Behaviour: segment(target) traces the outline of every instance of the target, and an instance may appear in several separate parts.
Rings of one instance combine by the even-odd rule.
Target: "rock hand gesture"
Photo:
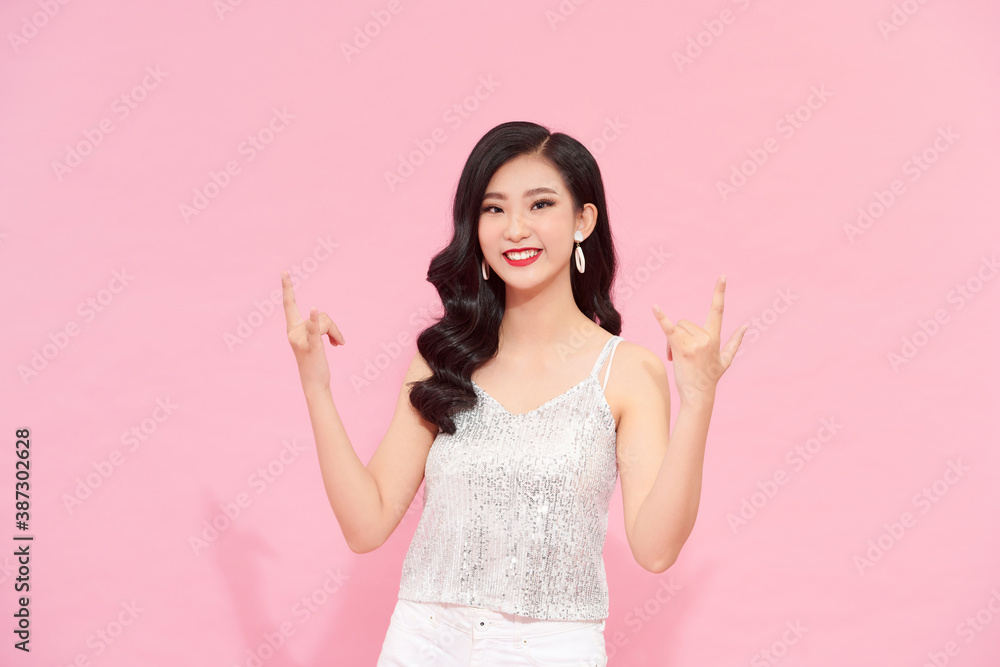
[[[287,327],[288,339],[296,359],[303,390],[308,398],[319,392],[328,391],[331,379],[328,362],[325,354],[323,336],[327,336],[332,346],[344,345],[346,341],[336,325],[326,313],[319,313],[316,307],[311,308],[308,319],[303,320],[297,307],[289,273],[282,270],[281,277],[283,292],[283,304]]]
[[[739,328],[720,350],[721,330],[726,282],[722,275],[716,284],[711,305],[704,329],[686,319],[679,320],[676,324],[672,323],[657,306],[653,305],[653,312],[667,338],[667,356],[674,364],[675,383],[682,401],[714,400],[716,386],[723,373],[728,369],[739,347],[748,325]]]

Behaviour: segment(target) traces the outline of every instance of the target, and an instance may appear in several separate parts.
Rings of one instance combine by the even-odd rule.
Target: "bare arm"
[[[720,276],[716,283],[709,314],[704,329],[685,318],[673,324],[656,305],[652,310],[667,337],[668,359],[673,359],[675,380],[681,400],[673,437],[669,432],[670,394],[666,369],[653,353],[643,350],[649,359],[637,382],[647,387],[628,408],[638,407],[640,412],[629,412],[625,449],[632,452],[641,472],[629,475],[631,506],[627,510],[632,526],[628,537],[634,553],[640,554],[651,572],[662,572],[674,563],[694,527],[700,503],[707,436],[715,400],[717,383],[734,358],[747,327],[741,326],[720,349],[721,323],[724,306],[725,276]],[[623,475],[622,486],[625,495],[626,479]],[[624,437],[620,427],[619,438]]]
[[[365,553],[380,547],[397,527],[410,505],[423,479],[426,458],[437,431],[437,427],[422,418],[409,402],[410,388],[407,383],[429,377],[431,372],[420,355],[416,353],[405,377],[400,392],[395,413],[386,433],[367,466],[363,465],[351,444],[333,402],[329,387],[307,399],[324,484],[329,501],[349,546],[354,553]]]
[[[307,320],[301,320],[294,297],[290,277],[283,272],[282,280],[288,337],[296,359],[316,444],[320,467],[327,496],[349,547],[356,553],[368,552],[383,544],[399,523],[409,506],[423,478],[426,456],[437,433],[437,427],[423,419],[410,403],[408,383],[430,377],[431,371],[418,352],[413,358],[402,386],[394,415],[388,430],[367,467],[362,463],[352,445],[332,399],[329,368],[325,353],[324,336],[335,346],[344,345],[346,340],[330,317],[312,308]]]

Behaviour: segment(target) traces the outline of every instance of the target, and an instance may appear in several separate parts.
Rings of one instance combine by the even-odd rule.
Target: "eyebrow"
[[[535,195],[543,193],[549,193],[557,195],[560,193],[548,187],[539,187],[525,191],[523,197],[527,199]],[[490,198],[502,200],[506,200],[508,198],[505,194],[497,192],[488,192],[484,194],[483,199],[490,199]]]

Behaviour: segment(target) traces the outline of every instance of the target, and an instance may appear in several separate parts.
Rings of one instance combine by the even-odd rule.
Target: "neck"
[[[535,353],[548,354],[554,347],[565,346],[579,348],[596,333],[602,330],[600,326],[585,316],[578,307],[573,297],[569,273],[565,272],[561,277],[546,285],[539,285],[528,291],[507,285],[506,290],[505,312],[500,326],[499,345],[501,349],[527,355]]]

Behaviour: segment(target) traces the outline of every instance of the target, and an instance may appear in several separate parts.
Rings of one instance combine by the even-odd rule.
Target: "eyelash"
[[[556,205],[553,201],[549,200],[543,200],[545,199],[536,201],[533,205],[534,206],[541,203],[547,204],[550,206]],[[488,213],[492,208],[500,208],[494,205],[489,206],[485,206],[481,208],[481,213]]]

